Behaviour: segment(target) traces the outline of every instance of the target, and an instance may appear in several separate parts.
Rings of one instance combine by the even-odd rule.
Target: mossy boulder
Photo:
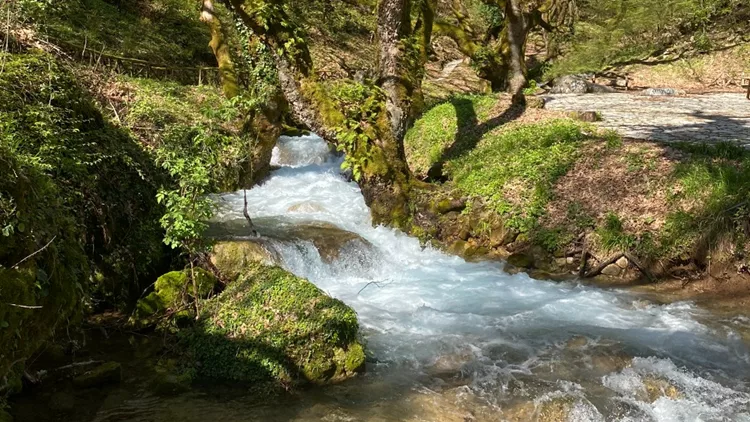
[[[98,366],[93,369],[82,374],[73,379],[73,383],[76,387],[85,388],[95,387],[107,384],[115,384],[120,382],[122,378],[122,371],[121,364],[117,362],[108,362]]]
[[[169,272],[159,277],[155,283],[153,292],[138,301],[131,322],[137,325],[150,325],[155,322],[156,317],[162,315],[165,311],[185,308],[188,302],[195,299],[193,286],[189,270]],[[207,298],[215,290],[218,280],[212,274],[201,268],[195,268],[193,272],[195,279],[199,299]]]
[[[325,384],[348,378],[364,368],[365,356],[364,350],[358,339],[358,322],[355,312],[340,301],[328,296],[309,281],[299,278],[280,268],[251,263],[244,266],[240,274],[221,295],[205,303],[203,312],[197,325],[188,332],[183,332],[183,339],[200,377],[247,383],[274,381],[287,386],[305,384]]]

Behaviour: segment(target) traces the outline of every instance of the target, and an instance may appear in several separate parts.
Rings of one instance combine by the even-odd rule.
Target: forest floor
[[[741,93],[728,93],[699,95],[650,97],[639,93],[614,93],[612,94],[588,94],[546,95],[546,108],[552,110],[579,111],[593,111],[601,113],[602,121],[597,124],[601,127],[614,130],[624,137],[645,140],[668,142],[684,141],[709,143],[727,141],[740,141],[745,147],[750,146],[750,102]]]

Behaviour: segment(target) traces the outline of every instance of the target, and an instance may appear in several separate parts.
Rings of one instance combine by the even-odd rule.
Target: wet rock
[[[542,402],[537,405],[537,411],[535,420],[539,422],[568,422],[572,419],[570,417],[576,402],[571,398],[565,397],[555,398]]]
[[[584,336],[575,336],[569,340],[566,344],[566,349],[579,350],[583,349],[588,345],[589,339]]]
[[[73,379],[73,383],[76,387],[83,388],[87,388],[100,386],[108,384],[115,384],[120,382],[122,378],[122,369],[120,363],[116,362],[107,362]]]
[[[665,397],[674,400],[680,399],[682,395],[675,385],[666,380],[650,376],[648,376],[643,379],[643,383],[645,391],[645,396],[643,393],[639,394],[640,398],[652,403],[662,397]]]
[[[215,244],[210,258],[213,265],[221,269],[223,276],[230,278],[236,278],[247,265],[254,262],[271,263],[279,261],[277,255],[273,249],[265,243],[257,241],[223,241]]]
[[[306,201],[290,206],[287,211],[291,213],[305,213],[324,212],[325,208],[321,205],[313,201]]]
[[[518,268],[529,268],[533,267],[534,262],[533,258],[529,255],[524,253],[514,253],[507,258],[507,262],[512,265]]]
[[[594,370],[599,374],[603,375],[621,371],[625,368],[631,365],[632,357],[624,354],[596,354],[591,357],[591,362]]]

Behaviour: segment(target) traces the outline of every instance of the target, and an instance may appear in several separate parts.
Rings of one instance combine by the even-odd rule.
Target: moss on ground
[[[205,303],[200,322],[193,330],[183,333],[183,339],[196,366],[197,373],[202,377],[240,382],[258,382],[275,381],[287,386],[308,383],[320,384],[348,378],[364,366],[364,351],[358,339],[358,324],[355,312],[340,301],[330,297],[308,281],[297,277],[282,269],[249,262],[235,281],[219,296]]]
[[[542,261],[555,262],[553,255],[568,263],[550,266],[550,270],[570,272],[575,269],[585,239],[589,252],[601,258],[623,251],[631,252],[660,274],[675,266],[690,263],[702,269],[711,261],[747,265],[750,234],[750,153],[737,145],[720,143],[708,145],[685,144],[668,146],[646,142],[624,142],[613,133],[598,133],[590,127],[568,120],[551,120],[530,124],[516,123],[479,133],[476,141],[459,148],[459,154],[444,153],[460,142],[458,116],[447,103],[427,112],[407,136],[410,165],[419,173],[436,164],[435,157],[443,155],[442,173],[447,182],[439,192],[426,191],[426,208],[440,220],[437,226],[427,221],[415,220],[425,241],[434,236],[450,244],[458,242],[463,246],[500,248],[501,255],[525,249],[542,251]],[[492,96],[466,104],[492,102]],[[565,256],[574,258],[573,264],[565,260]],[[456,196],[470,199],[456,202]]]

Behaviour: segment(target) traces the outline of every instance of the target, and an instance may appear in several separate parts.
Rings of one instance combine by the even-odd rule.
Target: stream
[[[750,319],[741,316],[719,317],[686,301],[660,305],[631,292],[531,279],[526,274],[508,275],[497,262],[472,263],[423,246],[415,239],[387,227],[372,227],[369,211],[357,185],[340,174],[341,158],[331,153],[326,143],[316,136],[280,138],[272,162],[279,167],[265,183],[247,192],[250,215],[257,221],[260,234],[286,227],[314,224],[352,232],[363,240],[346,242],[336,259],[324,259],[312,241],[269,236],[282,267],[307,279],[357,310],[368,351],[367,373],[339,385],[303,391],[266,401],[248,398],[245,390],[214,388],[165,397],[132,394],[102,406],[95,417],[97,421],[137,420],[142,421],[458,421],[750,421],[750,346],[746,334]],[[244,200],[242,192],[219,195],[219,221],[241,220]]]

